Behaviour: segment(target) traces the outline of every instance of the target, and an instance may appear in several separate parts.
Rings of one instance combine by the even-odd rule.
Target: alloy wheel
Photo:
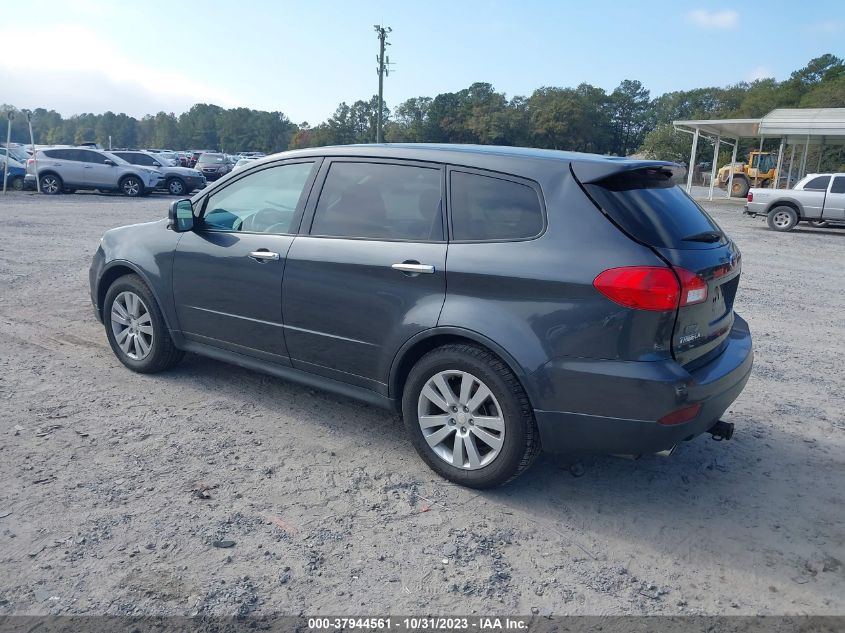
[[[129,291],[124,291],[117,295],[112,303],[111,316],[111,328],[116,342],[125,355],[134,360],[142,360],[148,356],[153,346],[154,332],[149,311],[143,300],[136,293]]]
[[[140,182],[133,178],[129,178],[124,181],[123,185],[123,189],[124,193],[128,196],[137,196],[140,192]]]
[[[475,470],[490,464],[500,454],[504,441],[505,423],[501,407],[490,389],[477,377],[467,372],[456,370],[446,370],[436,374],[427,381],[418,398],[418,420],[425,441],[438,457],[454,467],[466,470]]]
[[[57,193],[59,189],[59,185],[58,181],[55,177],[49,176],[45,176],[42,180],[41,186],[41,190],[48,194],[53,194]]]
[[[783,211],[780,211],[775,213],[773,220],[773,224],[777,227],[782,229],[787,228],[791,225],[792,221],[791,215],[787,212]]]

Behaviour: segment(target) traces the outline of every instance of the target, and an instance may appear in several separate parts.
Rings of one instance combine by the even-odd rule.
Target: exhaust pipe
[[[718,441],[729,440],[732,438],[734,431],[734,423],[726,422],[719,420],[708,430],[714,440]]]

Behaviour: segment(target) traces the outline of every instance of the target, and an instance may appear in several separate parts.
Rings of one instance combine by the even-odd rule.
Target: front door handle
[[[423,273],[424,274],[433,274],[435,271],[435,267],[431,265],[422,264],[418,262],[410,261],[392,264],[392,269],[400,271],[404,273],[417,274]]]
[[[280,254],[275,252],[271,252],[267,250],[260,250],[249,253],[249,257],[258,261],[264,262],[265,261],[278,261],[280,258]]]

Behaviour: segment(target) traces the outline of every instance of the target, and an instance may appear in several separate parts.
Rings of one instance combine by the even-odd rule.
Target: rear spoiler
[[[664,161],[634,160],[621,158],[609,158],[593,161],[573,161],[570,165],[572,172],[578,181],[583,184],[595,183],[612,176],[628,172],[650,169],[659,169],[671,172],[675,180],[679,181],[685,173],[685,167],[676,163]]]

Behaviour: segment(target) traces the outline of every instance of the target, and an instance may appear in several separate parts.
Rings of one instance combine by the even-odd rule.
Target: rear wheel
[[[115,355],[127,368],[140,373],[155,373],[171,367],[180,361],[184,353],[175,347],[158,306],[150,290],[139,276],[133,274],[118,278],[110,287],[106,295],[103,312],[105,327],[109,343]]]
[[[782,232],[792,230],[798,224],[799,220],[798,214],[792,207],[782,206],[778,206],[769,211],[767,218],[767,225],[773,230]]]
[[[126,176],[120,183],[121,192],[128,197],[136,197],[142,195],[144,188],[143,184],[140,179],[134,176]]]
[[[499,358],[485,349],[467,344],[446,345],[426,354],[412,369],[406,382],[402,402],[404,423],[416,450],[429,466],[446,479],[472,488],[488,488],[504,483],[524,472],[533,462],[540,450],[539,434],[529,401],[517,378]]]
[[[24,178],[19,176],[12,179],[11,184],[11,189],[15,191],[22,191],[24,187]]]
[[[50,195],[56,195],[62,193],[63,185],[61,178],[54,174],[47,174],[40,177],[40,186],[41,192]]]

